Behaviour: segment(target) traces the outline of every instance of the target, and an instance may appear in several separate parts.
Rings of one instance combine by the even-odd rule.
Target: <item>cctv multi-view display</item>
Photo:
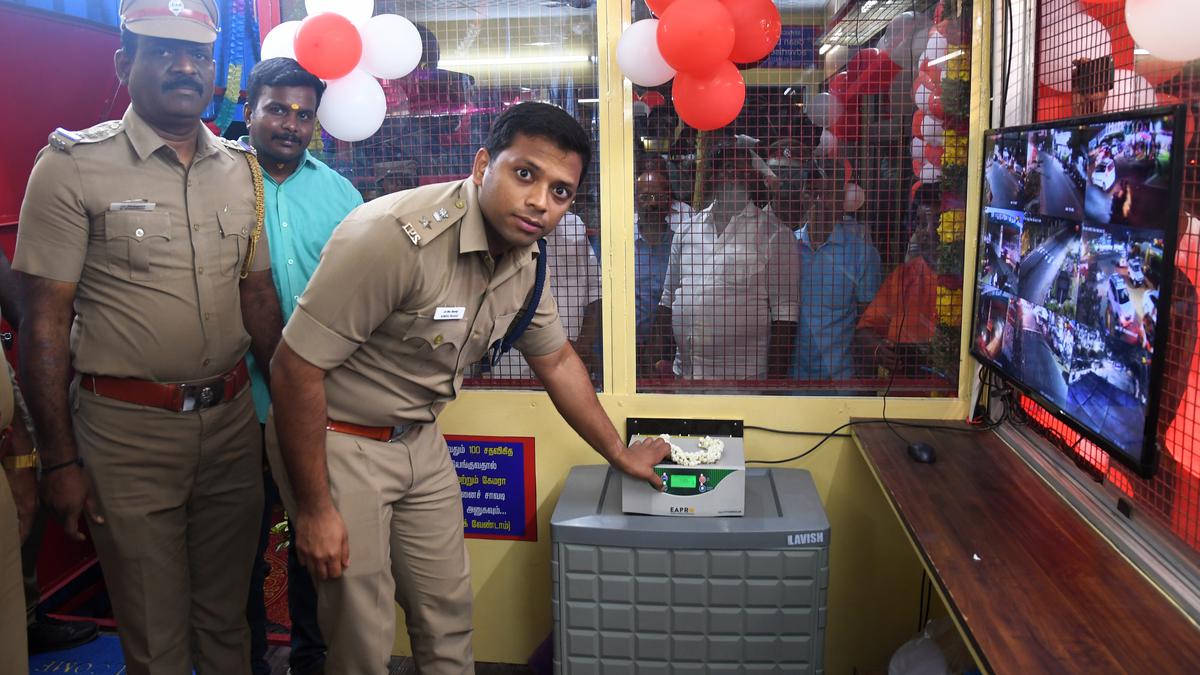
[[[1181,137],[1179,108],[1162,108],[1117,116],[1082,118],[988,132],[986,136],[983,199],[971,352],[1092,441],[1146,477],[1153,472],[1156,458],[1155,427],[1177,223]]]

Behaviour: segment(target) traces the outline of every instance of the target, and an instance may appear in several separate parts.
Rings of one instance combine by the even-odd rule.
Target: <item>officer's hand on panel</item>
[[[98,512],[91,491],[90,481],[79,464],[73,464],[56,470],[43,475],[41,488],[43,502],[59,519],[68,538],[77,541],[82,541],[86,539],[79,526],[80,517],[85,514],[94,525],[104,525],[104,519]]]
[[[322,581],[339,578],[349,565],[349,552],[348,537],[344,522],[336,509],[331,505],[311,514],[299,514],[295,519],[295,539],[294,543],[300,561],[315,579]]]
[[[627,449],[613,459],[613,466],[629,476],[647,481],[657,490],[663,489],[662,480],[654,470],[654,466],[670,456],[670,445],[660,437],[641,440],[629,445]]]

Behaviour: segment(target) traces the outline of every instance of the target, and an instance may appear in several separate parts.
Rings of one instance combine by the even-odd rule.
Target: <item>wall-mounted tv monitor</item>
[[[1179,106],[993,130],[985,136],[982,211],[978,248],[971,353],[1078,432],[1142,475],[1151,476],[1156,468],[1158,402],[1163,371],[1180,196],[1184,112]]]

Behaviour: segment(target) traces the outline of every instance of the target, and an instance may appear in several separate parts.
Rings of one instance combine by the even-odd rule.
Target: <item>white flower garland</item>
[[[678,465],[687,466],[697,466],[703,464],[714,464],[721,459],[725,445],[722,440],[706,436],[698,441],[699,451],[693,452],[686,452],[679,446],[671,442],[671,437],[667,434],[661,434],[661,438],[670,444],[672,461]]]

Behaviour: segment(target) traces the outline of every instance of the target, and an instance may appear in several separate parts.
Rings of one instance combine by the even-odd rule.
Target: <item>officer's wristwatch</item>
[[[8,470],[31,469],[38,467],[38,454],[36,448],[31,453],[27,454],[6,456],[0,459],[4,469]]]

